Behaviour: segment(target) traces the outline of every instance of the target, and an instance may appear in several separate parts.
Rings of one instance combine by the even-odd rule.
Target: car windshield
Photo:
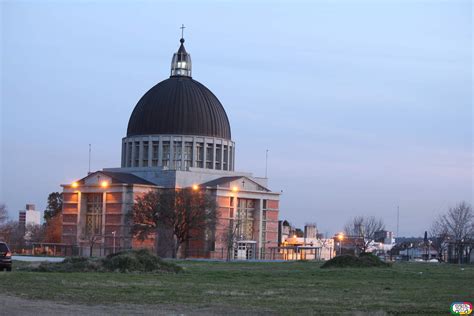
[[[0,243],[0,252],[8,252],[9,249],[8,248],[6,244],[4,243]]]

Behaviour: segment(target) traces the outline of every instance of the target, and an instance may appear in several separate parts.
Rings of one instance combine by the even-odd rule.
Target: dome
[[[227,139],[231,140],[231,131],[229,122],[225,111],[222,105],[215,95],[202,84],[188,76],[172,76],[169,78],[159,83],[153,87],[140,99],[132,113],[128,124],[127,137],[141,135],[164,134],[209,136]]]

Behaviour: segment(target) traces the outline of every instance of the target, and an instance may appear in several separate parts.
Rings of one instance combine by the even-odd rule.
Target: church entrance
[[[239,241],[236,243],[236,247],[234,247],[234,259],[237,260],[248,260],[255,259],[256,249],[256,241]]]

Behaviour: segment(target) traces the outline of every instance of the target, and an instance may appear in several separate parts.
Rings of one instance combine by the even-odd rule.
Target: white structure
[[[19,213],[19,222],[21,226],[26,227],[29,225],[40,225],[41,221],[41,216],[40,211],[35,210],[35,205],[33,204],[26,204],[25,210],[20,210]]]

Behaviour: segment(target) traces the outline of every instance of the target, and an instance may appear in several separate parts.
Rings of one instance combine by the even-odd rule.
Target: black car
[[[0,270],[4,270],[11,271],[12,267],[12,262],[10,249],[8,247],[6,243],[2,242],[0,242]]]

